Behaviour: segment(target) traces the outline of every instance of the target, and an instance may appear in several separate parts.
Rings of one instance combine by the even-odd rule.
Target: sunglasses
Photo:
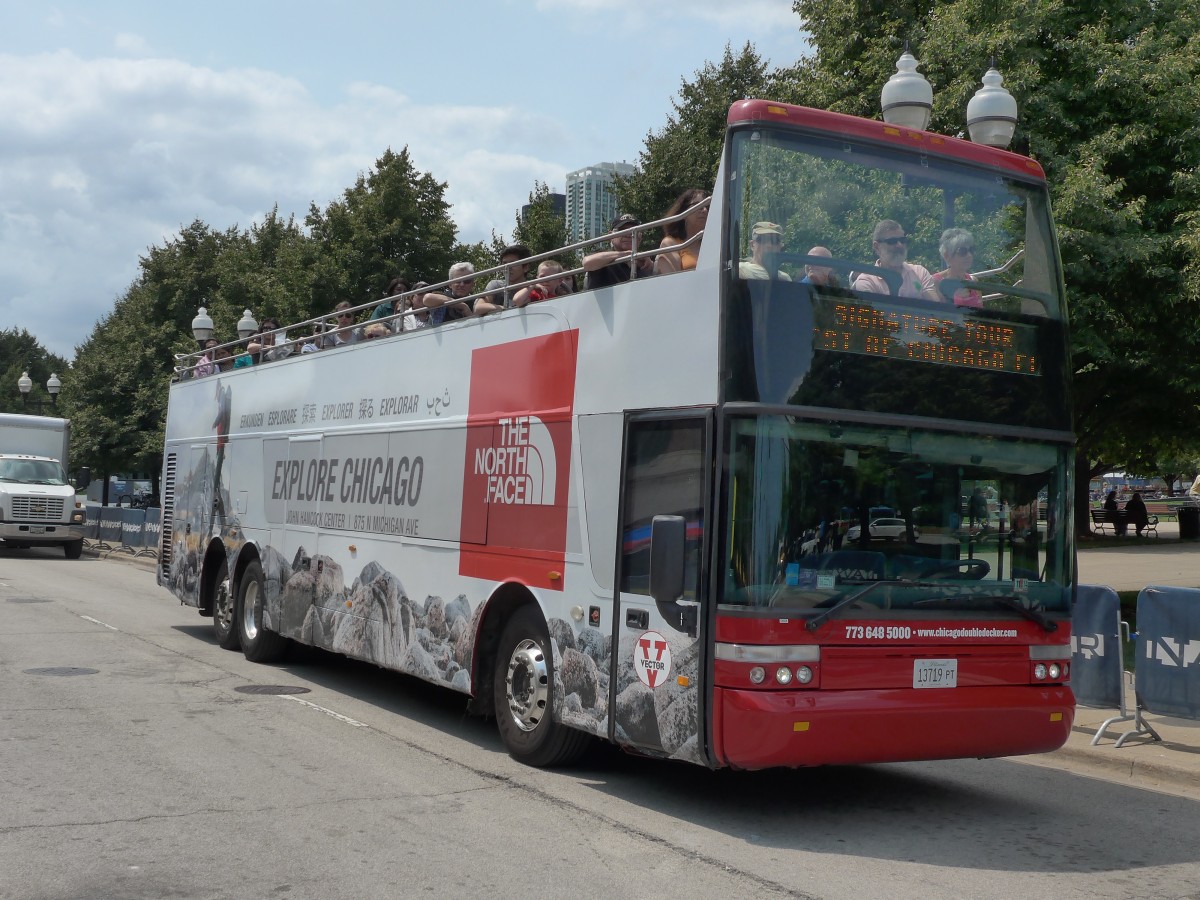
[[[896,237],[883,238],[879,240],[879,242],[893,247],[901,245],[906,245],[908,242],[908,236],[894,236]]]
[[[761,235],[754,238],[757,243],[779,245],[781,242],[781,238],[776,235],[771,235],[765,236]]]
[[[973,247],[963,247],[955,251],[954,255],[972,255],[976,252]]]

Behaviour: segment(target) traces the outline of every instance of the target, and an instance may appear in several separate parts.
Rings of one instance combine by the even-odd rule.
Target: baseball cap
[[[613,220],[610,229],[613,232],[625,230],[629,228],[635,227],[641,224],[637,218],[631,214],[626,213],[618,216]]]
[[[775,223],[767,221],[761,221],[755,223],[752,228],[752,236],[756,237],[762,235],[777,235],[782,236],[782,230],[781,226]]]

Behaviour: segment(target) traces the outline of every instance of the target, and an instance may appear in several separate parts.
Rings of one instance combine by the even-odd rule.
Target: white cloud
[[[0,184],[0,247],[0,328],[26,327],[48,348],[69,358],[136,275],[139,256],[198,217],[215,228],[246,227],[278,203],[281,214],[303,218],[311,201],[323,207],[372,165],[385,148],[409,145],[415,165],[449,184],[447,194],[462,240],[488,239],[492,229],[511,233],[514,211],[525,201],[535,178],[557,185],[568,165],[544,158],[560,146],[567,129],[560,123],[507,107],[421,106],[394,88],[359,83],[349,86],[337,106],[321,107],[299,81],[256,69],[214,70],[165,59],[139,58],[84,59],[66,51],[35,56],[0,56]]]

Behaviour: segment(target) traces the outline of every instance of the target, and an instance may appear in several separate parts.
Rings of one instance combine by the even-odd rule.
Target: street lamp
[[[196,317],[192,321],[191,326],[194,337],[202,348],[207,340],[211,337],[214,329],[214,324],[205,307],[201,306]]]
[[[27,371],[24,371],[18,380],[18,388],[22,396],[23,408],[27,408],[31,402],[36,406],[38,416],[43,414],[45,401],[38,399],[30,401],[29,396],[33,386],[32,380],[29,376]],[[46,385],[46,389],[50,396],[52,405],[56,405],[57,397],[61,390],[61,383],[56,374],[52,374]]]
[[[249,337],[257,331],[259,326],[253,317],[249,309],[245,309],[242,317],[237,324],[237,331],[240,338],[244,339]]]
[[[969,101],[967,109],[967,122],[970,138],[974,142],[1001,149],[1007,148],[1013,137],[1017,120],[1017,104],[1009,91],[1002,86],[1003,78],[995,67],[994,57],[989,68],[982,78],[982,86]]]
[[[883,118],[887,123],[916,130],[926,130],[930,119],[932,106],[932,88],[923,75],[916,71],[919,62],[909,51],[906,43],[905,50],[896,63],[896,71],[885,84],[881,93],[881,102]]]

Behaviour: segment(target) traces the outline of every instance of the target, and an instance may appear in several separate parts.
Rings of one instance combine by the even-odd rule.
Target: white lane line
[[[292,695],[277,695],[283,699],[293,701],[301,704],[330,716],[344,723],[354,727],[368,728],[370,726],[329,709]]]
[[[114,631],[119,631],[118,628],[86,615],[80,615],[80,618]]]

